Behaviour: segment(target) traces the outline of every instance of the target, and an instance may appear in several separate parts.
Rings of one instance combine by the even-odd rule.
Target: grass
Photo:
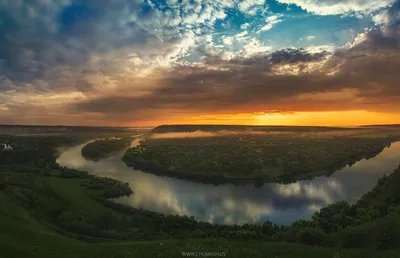
[[[397,252],[393,251],[389,252],[381,252],[366,250],[351,250],[311,247],[298,245],[274,243],[269,244],[253,243],[240,243],[217,240],[179,240],[157,241],[132,241],[110,242],[90,244],[66,237],[51,230],[31,217],[26,210],[11,200],[5,195],[0,192],[0,248],[1,252],[0,257],[27,257],[36,258],[73,257],[98,258],[105,257],[109,258],[113,257],[118,258],[129,257],[182,257],[181,252],[226,252],[226,257],[267,257],[276,258],[280,257],[284,258],[307,257],[311,258],[332,257],[370,257],[383,258],[398,257]]]
[[[237,242],[211,239],[195,239],[156,241],[132,241],[104,242],[91,244],[68,237],[39,222],[31,215],[29,211],[20,205],[3,192],[0,192],[0,257],[4,258],[15,257],[46,258],[62,257],[89,258],[93,257],[98,258],[106,257],[110,258],[157,257],[182,257],[181,252],[225,252],[225,257],[296,258],[300,257],[317,258],[325,257],[330,258],[363,257],[386,258],[399,257],[399,251],[378,251],[366,249],[350,249],[314,247],[302,245],[278,243]],[[71,201],[74,206],[89,210],[93,212],[102,212],[110,210],[88,197],[80,186],[78,180],[74,179],[46,178],[43,180],[61,197],[66,200]]]
[[[117,216],[121,215],[116,211],[103,205],[98,202],[93,200],[86,192],[87,190],[80,186],[80,179],[74,178],[63,178],[51,177],[47,177],[43,179],[51,189],[56,192],[65,199],[69,201],[74,208],[86,210],[92,214],[96,216],[100,215],[104,213],[109,212]]]

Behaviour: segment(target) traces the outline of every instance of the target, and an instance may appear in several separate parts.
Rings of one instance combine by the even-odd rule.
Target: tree
[[[337,232],[341,228],[345,228],[353,223],[353,219],[349,216],[350,210],[350,206],[346,201],[342,201],[327,206],[318,211],[313,215],[312,220],[323,229],[326,233]]]

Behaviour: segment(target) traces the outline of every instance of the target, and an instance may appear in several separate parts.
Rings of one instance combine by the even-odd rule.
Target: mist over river
[[[268,183],[257,189],[253,184],[240,185],[226,184],[217,186],[191,182],[167,177],[158,176],[128,167],[121,160],[125,150],[98,162],[85,160],[81,154],[81,149],[88,143],[85,143],[64,149],[57,161],[60,165],[105,177],[113,178],[124,182],[128,182],[134,192],[131,196],[116,199],[114,201],[138,208],[142,208],[166,214],[174,214],[194,216],[197,220],[208,221],[212,223],[225,224],[260,223],[269,220],[278,224],[288,224],[298,219],[309,219],[315,211],[334,202],[344,200],[350,203],[354,203],[364,194],[371,190],[382,176],[389,174],[398,166],[400,159],[400,142],[396,142],[375,157],[368,160],[364,159],[354,164],[337,171],[328,177],[323,176],[290,184]],[[131,146],[137,145],[139,138],[132,142]]]

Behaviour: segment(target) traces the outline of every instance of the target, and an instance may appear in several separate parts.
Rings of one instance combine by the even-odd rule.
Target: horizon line
[[[324,124],[318,125],[275,125],[267,124],[263,125],[239,124],[217,124],[201,123],[197,124],[189,123],[190,124],[184,123],[172,123],[170,124],[163,124],[148,126],[117,126],[95,125],[67,125],[33,124],[0,124],[0,126],[15,126],[24,127],[22,126],[29,127],[76,127],[99,128],[153,128],[161,126],[220,126],[240,126],[263,127],[355,127],[376,126],[387,126],[400,125],[400,124],[396,123],[386,123],[364,124],[359,124],[337,125],[322,125]]]

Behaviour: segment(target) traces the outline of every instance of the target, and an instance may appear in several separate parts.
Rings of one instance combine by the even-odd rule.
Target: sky
[[[151,126],[161,124],[241,124],[264,125],[346,125],[400,123],[400,0],[156,0],[0,0],[0,124],[135,126]]]

